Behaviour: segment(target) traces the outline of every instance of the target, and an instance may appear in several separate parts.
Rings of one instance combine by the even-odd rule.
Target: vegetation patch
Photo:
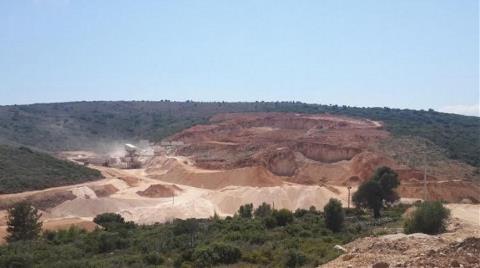
[[[102,178],[101,172],[71,162],[57,159],[47,154],[34,151],[26,147],[16,147],[4,145],[0,145],[0,194],[23,192],[24,191],[37,190],[52,187],[75,184]]]

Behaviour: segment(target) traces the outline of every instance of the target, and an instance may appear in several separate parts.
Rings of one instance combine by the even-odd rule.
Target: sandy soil
[[[321,210],[330,198],[338,198],[345,203],[347,195],[346,188],[341,186],[302,185],[293,183],[277,181],[264,188],[261,182],[264,178],[248,173],[235,185],[228,181],[217,187],[205,188],[182,184],[181,178],[186,177],[168,176],[171,181],[153,179],[145,169],[127,170],[97,166],[91,166],[102,172],[106,179],[74,185],[0,196],[0,200],[21,200],[44,195],[48,196],[54,193],[67,193],[72,196],[73,200],[55,200],[41,203],[46,207],[42,211],[42,219],[45,224],[45,229],[66,228],[70,225],[84,226],[88,229],[92,229],[92,220],[96,215],[107,212],[113,212],[121,214],[125,219],[144,224],[167,221],[176,218],[207,218],[216,213],[221,216],[233,215],[241,204],[252,203],[256,206],[264,202],[270,203],[276,208],[287,208],[293,210],[297,208],[308,208],[313,205]],[[163,173],[172,175],[171,168],[177,166],[188,166],[188,172],[198,172],[202,174],[211,175],[216,172],[202,170],[188,164],[188,160],[181,157],[173,157],[165,160],[173,163],[164,167]],[[5,236],[6,211],[0,209],[0,237]],[[163,195],[166,189],[174,191],[175,195]],[[151,194],[143,194],[159,190],[163,193],[159,195]],[[204,183],[208,183],[207,176]]]

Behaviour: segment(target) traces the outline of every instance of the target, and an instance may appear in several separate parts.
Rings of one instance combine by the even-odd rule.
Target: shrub
[[[125,223],[125,222],[124,218],[120,215],[115,213],[104,213],[96,216],[93,221],[97,224],[101,226],[105,227],[109,224],[114,223],[121,223],[121,224]]]
[[[281,209],[277,211],[276,210],[273,212],[273,216],[275,219],[277,227],[278,226],[284,226],[290,223],[294,220],[292,212],[287,209]]]
[[[444,207],[442,203],[438,201],[434,201],[430,202],[427,201],[420,204],[414,212],[412,216],[405,222],[404,229],[406,234],[419,232],[429,234],[436,234],[441,232],[445,230],[446,225],[446,221],[450,215],[450,211]]]
[[[308,213],[308,210],[299,208],[295,210],[294,215],[297,219],[298,218],[302,217]]]
[[[237,262],[241,257],[241,251],[236,247],[230,245],[224,244],[214,244],[208,247],[202,247],[194,251],[193,257],[197,266],[202,267],[207,267],[220,264],[232,264]]]
[[[164,260],[160,254],[156,252],[152,252],[150,253],[145,255],[144,257],[144,261],[146,264],[153,265],[161,265],[164,261]]]
[[[344,220],[344,213],[341,202],[337,199],[331,198],[324,208],[325,221],[326,227],[333,231],[334,232],[338,232],[342,227]]]
[[[251,204],[247,204],[240,206],[240,207],[238,211],[239,216],[243,218],[252,218],[253,204],[249,203]]]
[[[299,267],[303,266],[306,262],[306,258],[301,252],[290,250],[287,255],[286,266],[289,267]]]
[[[264,202],[261,205],[255,209],[254,214],[255,217],[266,217],[271,215],[272,214],[272,210],[270,205]]]
[[[271,229],[277,226],[275,225],[277,224],[275,218],[273,216],[269,216],[263,219],[263,223],[266,228]]]
[[[123,238],[117,233],[104,232],[102,231],[98,236],[97,240],[98,244],[97,252],[100,253],[104,253],[112,251],[116,249],[122,249],[128,247],[128,240],[124,238]]]

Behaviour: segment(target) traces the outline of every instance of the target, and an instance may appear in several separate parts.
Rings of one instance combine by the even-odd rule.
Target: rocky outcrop
[[[341,147],[327,144],[301,142],[296,145],[296,149],[300,152],[306,157],[313,160],[328,163],[338,162],[339,161],[352,159],[353,157],[361,152],[361,150],[356,148]]]
[[[269,171],[276,175],[281,176],[293,176],[297,169],[297,164],[295,160],[295,156],[293,152],[289,150],[278,150],[273,152],[268,155],[268,159],[266,161],[266,165]]]

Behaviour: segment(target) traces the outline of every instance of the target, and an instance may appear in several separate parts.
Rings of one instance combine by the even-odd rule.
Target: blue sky
[[[22,0],[0,0],[0,105],[85,100],[181,100],[218,101],[293,100],[314,103],[423,109],[429,108],[453,112],[478,114],[479,92],[479,5],[477,0],[412,0],[392,1],[378,0],[269,1],[265,0],[217,1],[200,0],[196,1],[140,1]]]

